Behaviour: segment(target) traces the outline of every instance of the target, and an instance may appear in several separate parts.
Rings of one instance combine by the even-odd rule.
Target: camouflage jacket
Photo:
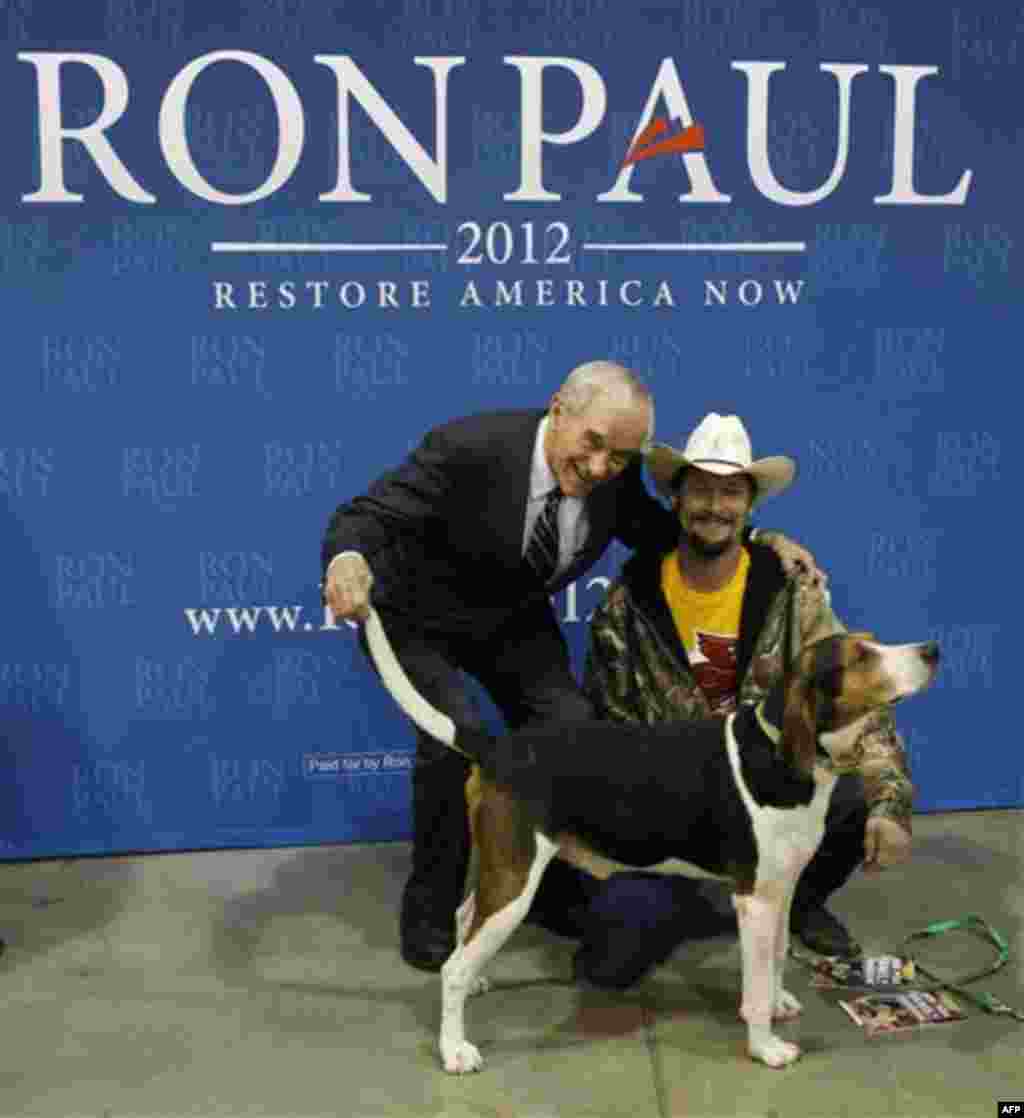
[[[624,721],[657,722],[710,716],[710,708],[696,680],[659,584],[663,553],[638,551],[627,561],[592,619],[584,686],[601,717]],[[803,645],[846,628],[832,611],[827,595],[801,576],[786,577],[773,551],[762,544],[748,543],[751,562],[743,603],[737,652],[738,703],[758,703]],[[860,770],[870,814],[892,818],[910,832],[913,791],[903,742],[888,712],[880,712],[865,728],[861,742],[865,750]]]

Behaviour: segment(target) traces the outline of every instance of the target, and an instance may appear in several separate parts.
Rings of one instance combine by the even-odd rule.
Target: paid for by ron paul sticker
[[[408,773],[414,765],[414,754],[408,752],[393,751],[380,753],[317,753],[305,754],[303,758],[303,772],[306,779],[337,779],[348,776]]]

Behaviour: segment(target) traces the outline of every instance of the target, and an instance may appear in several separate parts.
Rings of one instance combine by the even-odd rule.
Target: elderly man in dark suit
[[[593,718],[593,709],[572,674],[568,650],[549,597],[592,566],[615,537],[629,546],[672,547],[679,531],[673,514],[646,491],[641,474],[642,457],[654,432],[651,394],[627,368],[604,360],[577,366],[553,397],[548,410],[491,412],[458,419],[430,431],[403,464],[380,477],[366,493],[340,506],[330,519],[322,551],[325,599],[338,619],[365,619],[371,600],[411,681],[430,702],[464,725],[481,726],[462,677],[467,672],[483,685],[511,729],[535,721]],[[420,731],[413,777],[413,867],[403,894],[400,928],[403,959],[421,969],[438,970],[454,947],[454,913],[462,899],[470,845],[464,790],[468,762]],[[575,934],[565,914],[587,899],[570,867],[545,875],[546,887],[535,903],[534,918],[562,934]],[[811,557],[781,536],[773,542],[786,562],[809,562]]]

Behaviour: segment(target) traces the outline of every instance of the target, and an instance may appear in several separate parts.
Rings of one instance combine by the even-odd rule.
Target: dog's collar
[[[758,725],[762,731],[774,745],[779,746],[782,737],[781,730],[772,724],[767,718],[764,712],[764,706],[765,700],[762,700],[755,705],[754,712]]]

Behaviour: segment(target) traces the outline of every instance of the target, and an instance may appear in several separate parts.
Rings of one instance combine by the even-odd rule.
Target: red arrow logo
[[[658,117],[639,135],[624,159],[622,168],[657,155],[704,150],[704,131],[702,126],[697,124],[682,128],[674,134],[661,138],[670,128],[669,121],[663,117]]]

